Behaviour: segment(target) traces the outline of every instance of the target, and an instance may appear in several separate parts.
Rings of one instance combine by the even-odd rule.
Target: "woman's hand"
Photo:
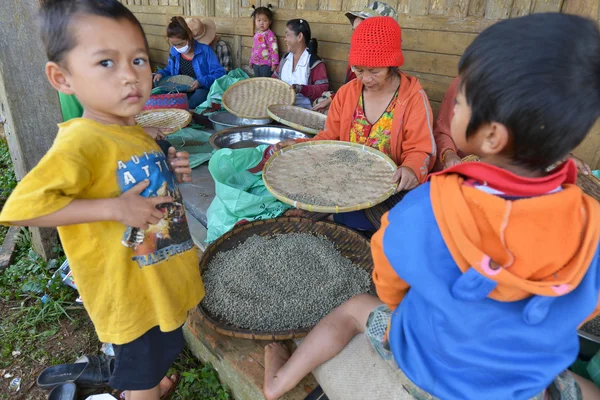
[[[163,78],[164,77],[160,74],[159,73],[155,74],[153,78],[153,82],[157,82]]]
[[[293,84],[292,87],[294,89],[297,94],[301,93],[303,86],[304,85],[297,84]]]
[[[195,80],[190,86],[189,92],[193,92],[200,88],[200,84],[199,84],[198,80]]]
[[[271,70],[273,73],[277,70],[278,66],[279,65],[273,65],[271,68]]]
[[[403,191],[410,190],[418,186],[419,182],[413,170],[407,167],[399,167],[394,176],[394,183],[398,182],[397,192]]]
[[[582,173],[586,175],[590,175],[592,174],[592,170],[590,166],[581,159],[577,157],[573,154],[570,154],[569,157],[573,159],[576,163],[577,167]]]
[[[297,142],[293,139],[288,139],[277,143],[274,145],[273,146],[274,152],[278,151],[285,147],[295,144]]]
[[[313,107],[312,110],[315,111],[323,113],[328,110],[329,107],[332,102],[332,99],[330,98],[325,98]]]
[[[443,163],[445,168],[449,168],[462,162],[462,159],[453,151],[447,151],[443,157],[444,161]]]

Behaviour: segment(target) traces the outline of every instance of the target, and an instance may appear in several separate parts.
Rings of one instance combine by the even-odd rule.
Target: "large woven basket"
[[[188,125],[192,119],[192,115],[187,110],[177,109],[158,109],[156,110],[150,110],[142,112],[135,117],[136,122],[143,127],[151,127],[160,128],[163,133],[167,134],[172,133],[181,129]]]
[[[250,118],[259,119],[269,118],[267,107],[276,104],[292,105],[295,101],[296,95],[294,89],[288,84],[281,80],[270,78],[253,78],[240,81],[230,86],[225,92],[222,97],[222,104],[227,111],[241,118]]]
[[[325,128],[325,124],[327,117],[326,115],[320,113],[305,109],[301,107],[276,104],[268,107],[268,115],[274,120],[303,132],[316,135]]]
[[[200,269],[202,274],[217,253],[230,250],[254,235],[265,236],[270,236],[278,234],[297,233],[308,233],[323,236],[335,244],[342,255],[350,260],[357,266],[371,273],[373,269],[373,264],[368,240],[360,234],[350,229],[332,222],[321,221],[317,222],[303,218],[289,217],[281,217],[281,218],[258,221],[237,227],[220,237],[207,248],[200,262]],[[301,329],[280,331],[258,331],[240,328],[212,315],[200,303],[198,307],[200,317],[206,325],[219,333],[237,338],[267,340],[285,340],[303,337],[310,331],[311,327]],[[312,289],[307,287],[306,291]]]
[[[279,200],[300,209],[324,213],[336,213],[349,212],[369,208],[384,201],[396,192],[396,186],[393,182],[393,176],[397,168],[391,159],[377,150],[367,146],[341,141],[311,141],[286,147],[271,156],[263,170],[263,180],[268,190]],[[353,165],[357,170],[335,168],[327,164],[332,150],[349,149],[357,152],[360,156],[373,160],[372,166],[364,167]],[[317,197],[327,200],[336,198],[339,203],[335,204],[336,200],[332,200],[332,205],[310,204],[304,198],[313,198]],[[357,200],[351,204],[339,202],[340,197]],[[349,175],[343,179],[335,180],[343,174]]]

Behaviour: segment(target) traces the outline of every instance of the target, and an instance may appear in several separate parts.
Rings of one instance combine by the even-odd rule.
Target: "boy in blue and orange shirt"
[[[546,169],[564,158],[582,141],[600,114],[600,32],[593,21],[566,14],[539,14],[502,21],[483,31],[463,54],[459,66],[460,83],[451,126],[453,140],[462,151],[479,156],[482,162],[460,164],[432,177],[430,182],[416,188],[382,219],[382,227],[371,240],[375,267],[373,276],[378,298],[364,294],[351,299],[324,318],[291,356],[283,346],[276,344],[266,346],[264,394],[268,400],[275,399],[295,386],[306,374],[341,351],[357,333],[365,332],[380,355],[391,360],[401,373],[403,386],[417,398],[452,400],[592,399],[598,396],[594,389],[579,385],[573,375],[565,371],[576,358],[579,350],[577,327],[598,313],[600,282],[598,247],[600,236],[600,205],[575,185],[577,173],[575,163],[569,160],[547,174]]]

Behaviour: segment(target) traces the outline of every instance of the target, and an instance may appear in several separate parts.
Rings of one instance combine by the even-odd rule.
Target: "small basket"
[[[184,93],[173,93],[169,94],[154,94],[150,96],[143,108],[142,111],[150,110],[165,109],[176,109],[189,110],[189,105],[187,95]]]
[[[162,133],[169,134],[181,129],[188,125],[192,119],[192,115],[187,110],[175,109],[159,109],[153,110],[145,111],[135,117],[136,122],[143,127],[153,127],[161,129]]]
[[[327,117],[326,115],[313,111],[302,108],[301,107],[276,104],[268,107],[268,113],[271,118],[283,124],[306,133],[315,135],[324,130]]]
[[[241,118],[245,118],[262,119],[269,118],[268,106],[275,104],[291,105],[295,102],[296,94],[293,88],[288,84],[281,80],[270,78],[253,78],[240,81],[230,86],[224,93],[222,97],[222,104],[227,111]]]
[[[395,164],[388,156],[368,146],[343,141],[318,141],[296,144],[283,148],[270,157],[263,170],[263,181],[270,193],[280,201],[303,210],[325,213],[339,213],[355,211],[369,208],[384,201],[396,192],[397,185],[392,180],[397,168]],[[359,154],[363,161],[371,161],[368,165],[356,166],[356,171],[338,168],[328,168],[328,161],[335,150],[350,150]],[[325,202],[331,200],[331,205],[309,204],[308,200],[316,203],[316,196]],[[349,199],[346,203],[335,204],[340,198]],[[303,189],[304,193],[298,193],[299,188]],[[347,178],[340,174],[348,174]]]
[[[163,78],[157,82],[156,87],[164,91],[169,92],[184,92],[190,90],[192,84],[194,83],[195,79],[189,76],[185,75],[176,75]]]
[[[325,237],[336,245],[342,256],[349,259],[358,267],[371,273],[373,269],[373,263],[368,239],[356,232],[344,226],[325,221],[315,222],[308,219],[293,217],[282,217],[280,218],[258,221],[236,227],[209,245],[203,254],[200,264],[201,274],[205,270],[211,261],[218,253],[230,250],[254,235],[265,236],[272,236],[277,234],[296,233],[308,233]],[[201,304],[197,308],[200,319],[212,329],[221,334],[237,338],[275,341],[299,338],[307,335],[311,328],[294,329],[279,331],[261,331],[239,328],[218,317],[211,315]],[[370,290],[374,292],[373,283]]]

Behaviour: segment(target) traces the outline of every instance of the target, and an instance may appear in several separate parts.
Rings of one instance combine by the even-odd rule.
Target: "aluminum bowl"
[[[218,149],[225,148],[229,148],[233,149],[255,147],[264,144],[274,144],[287,139],[294,139],[309,138],[313,136],[287,127],[281,126],[267,125],[269,126],[244,126],[227,129],[217,132],[210,137],[209,141],[214,148]]]
[[[579,357],[585,361],[589,361],[600,349],[600,337],[596,336],[592,334],[579,329],[578,332],[580,347]]]
[[[234,115],[226,111],[214,113],[208,117],[212,123],[215,131],[219,131],[234,127],[240,126],[253,125],[267,125],[273,121],[269,118],[263,119],[259,119],[241,118]]]

